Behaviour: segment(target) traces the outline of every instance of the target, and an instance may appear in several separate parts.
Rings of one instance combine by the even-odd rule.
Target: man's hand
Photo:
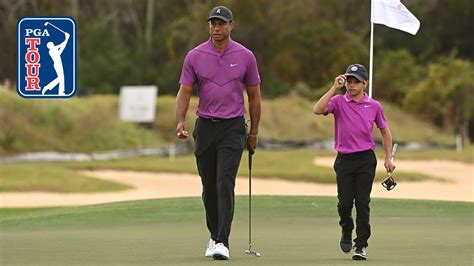
[[[186,139],[189,135],[188,131],[187,131],[185,122],[183,120],[182,122],[178,122],[178,124],[176,130],[178,138],[182,139]]]
[[[246,147],[250,152],[251,154],[255,153],[256,147],[257,147],[258,139],[258,135],[249,134],[247,137],[247,140]]]

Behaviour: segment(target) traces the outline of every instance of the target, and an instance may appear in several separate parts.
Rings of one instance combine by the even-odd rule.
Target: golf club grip
[[[394,143],[392,150],[391,159],[392,164],[393,162],[395,157],[396,151],[397,153],[398,143]]]
[[[253,153],[249,150],[249,151],[248,159],[249,169],[252,169],[252,159]]]

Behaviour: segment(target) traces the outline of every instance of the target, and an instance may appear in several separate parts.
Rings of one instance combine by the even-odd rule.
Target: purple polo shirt
[[[335,118],[335,149],[340,153],[344,154],[357,152],[371,149],[375,149],[375,141],[372,133],[374,122],[379,129],[386,128],[387,124],[381,104],[377,101],[368,97],[365,92],[362,100],[358,102],[352,99],[352,97],[347,93],[344,95],[337,95],[331,98],[327,107],[328,113],[333,113]]]
[[[237,42],[230,40],[228,45],[222,54],[217,49],[210,40],[201,44],[190,51],[185,58],[179,83],[182,85],[192,86],[197,84],[198,88],[199,104],[196,113],[198,116],[206,118],[221,118],[228,119],[243,116],[245,112],[243,91],[244,92],[246,86],[254,86],[261,83],[255,57],[252,52]]]

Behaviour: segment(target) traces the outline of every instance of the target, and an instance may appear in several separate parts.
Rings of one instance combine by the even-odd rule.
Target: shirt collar
[[[214,45],[211,38],[209,38],[208,41],[208,49],[211,51],[216,53],[220,55],[220,53],[219,51]],[[222,55],[228,53],[232,49],[234,45],[234,41],[229,37],[229,42],[227,46],[222,54]]]
[[[348,102],[352,101],[356,102],[358,101],[353,100],[352,96],[347,92],[344,94],[344,98],[346,102]],[[364,95],[360,102],[365,102],[365,103],[370,101],[370,99],[367,94],[367,93],[364,92],[363,95]]]

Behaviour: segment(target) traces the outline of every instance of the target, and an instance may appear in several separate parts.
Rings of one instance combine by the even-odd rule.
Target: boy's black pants
[[[373,150],[364,151],[348,154],[342,154],[338,153],[334,165],[334,169],[337,176],[338,204],[337,206],[340,219],[339,223],[344,233],[351,233],[354,228],[354,224],[352,216],[352,209],[355,201],[357,215],[356,220],[356,232],[357,236],[354,240],[355,246],[364,247],[368,246],[368,240],[371,234],[371,230],[369,221],[370,213],[369,202],[370,204],[370,195],[374,178],[377,161]]]
[[[229,237],[234,213],[235,181],[246,140],[246,136],[245,121],[244,117],[229,119],[211,119],[197,118],[193,134],[195,145],[195,156],[199,174],[201,178],[203,190],[202,197],[206,212],[206,216],[207,226],[213,240],[219,243],[220,242],[229,248]]]

